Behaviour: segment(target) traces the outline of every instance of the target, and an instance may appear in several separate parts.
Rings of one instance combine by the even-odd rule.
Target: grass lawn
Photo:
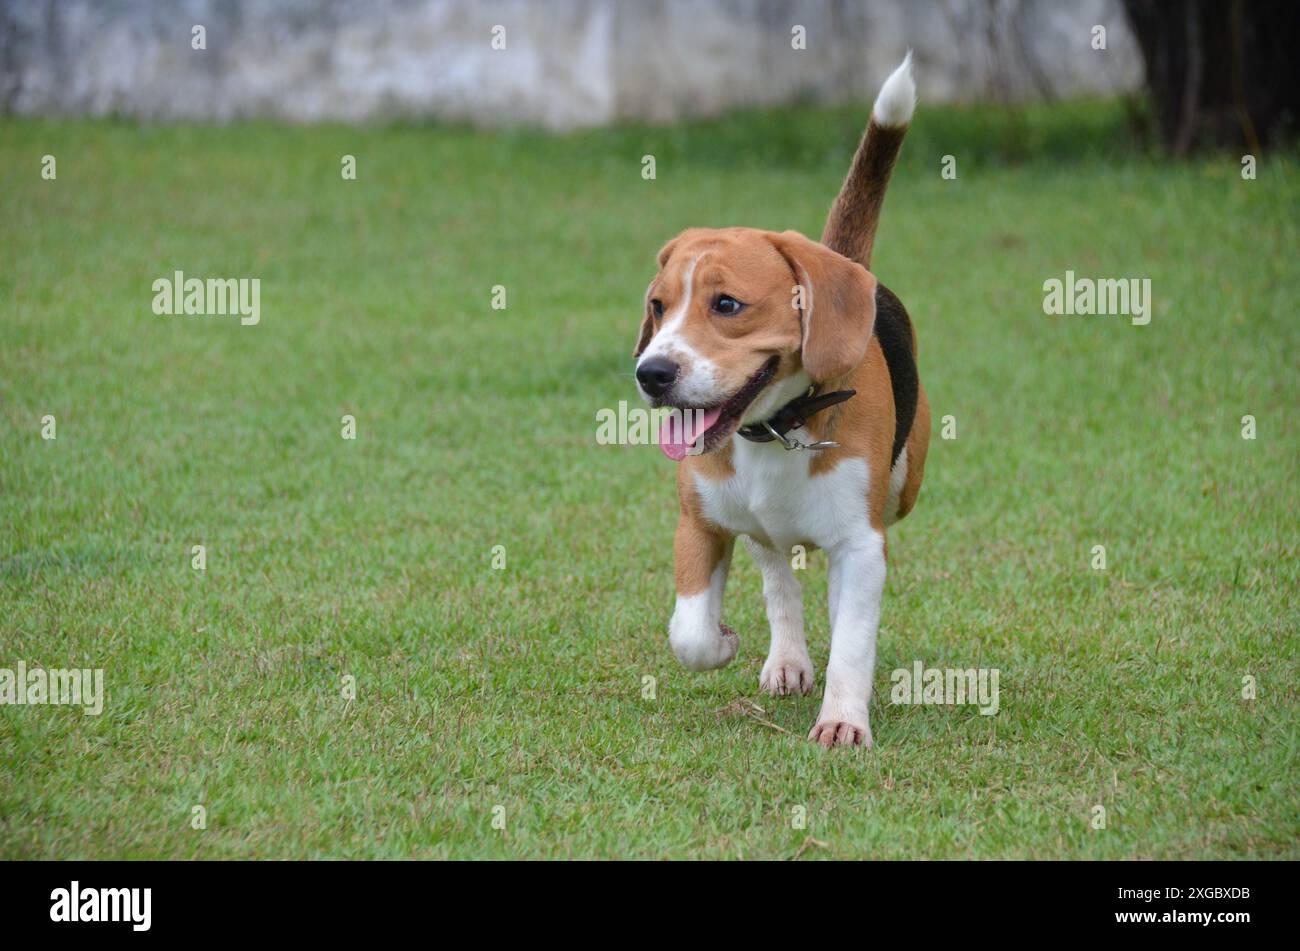
[[[739,546],[724,614],[743,640],[732,666],[708,675],[680,669],[666,644],[672,601],[673,466],[654,447],[596,445],[596,411],[636,399],[629,359],[656,250],[686,225],[748,225],[818,234],[866,115],[862,108],[762,114],[674,128],[630,127],[556,137],[427,127],[142,127],[116,122],[0,120],[0,666],[103,667],[108,699],[98,718],[64,706],[0,706],[0,857],[375,857],[1118,858],[1299,857],[1297,532],[1300,163],[1294,153],[1265,155],[1250,182],[1233,154],[1172,166],[1128,143],[1123,110],[1103,103],[1003,115],[922,106],[887,202],[873,269],[911,310],[936,426],[918,509],[893,531],[873,708],[874,749],[827,752],[803,739],[817,712],[828,646],[824,555],[810,556],[804,594],[819,695],[776,701],[757,692],[768,635],[757,568]],[[178,269],[190,276],[261,279],[261,323],[153,314],[151,282]],[[1044,315],[1043,281],[1076,275],[1151,279],[1153,320]],[[997,667],[1001,710],[889,704],[891,669]],[[357,156],[357,181],[341,179],[342,155]],[[57,180],[41,180],[42,155],[57,157]],[[940,178],[942,155],[956,157],[957,180]],[[342,415],[356,416],[357,439],[341,439]],[[190,567],[194,544],[206,546],[206,571]],[[656,181],[641,179],[644,154],[656,156]],[[1106,546],[1107,569],[1091,569],[1094,545]],[[493,285],[506,287],[506,309],[491,308]],[[44,415],[56,417],[56,440],[41,438]]]

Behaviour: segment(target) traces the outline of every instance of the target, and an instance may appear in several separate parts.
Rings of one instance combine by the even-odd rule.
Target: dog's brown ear
[[[680,237],[679,235],[666,243],[660,250],[658,254],[657,259],[660,269],[664,267],[671,256],[672,252]]]
[[[640,328],[638,341],[632,357],[638,358],[645,349],[654,333],[653,318],[650,305],[650,287],[653,287],[654,281],[647,288],[644,306],[644,317]],[[657,261],[661,271],[665,267],[680,236],[669,240],[660,250],[657,256]]]
[[[793,230],[767,236],[788,263],[802,292],[802,364],[814,382],[829,381],[848,373],[863,360],[867,352],[875,321],[877,281],[873,275],[860,265]],[[792,298],[792,307],[800,304],[799,296]]]
[[[654,280],[647,288],[644,303],[644,316],[640,328],[638,342],[633,353],[633,359],[639,358],[649,343],[654,333],[653,316],[650,303],[650,288],[654,286]]]

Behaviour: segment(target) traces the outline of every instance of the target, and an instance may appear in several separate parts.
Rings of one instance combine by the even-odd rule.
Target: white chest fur
[[[851,458],[842,461],[831,471],[816,475],[809,474],[813,453],[806,450],[787,451],[779,443],[755,443],[733,436],[733,477],[714,482],[697,475],[695,480],[705,518],[731,532],[747,535],[769,548],[787,552],[794,544],[812,544],[824,549],[834,548],[841,540],[870,530],[867,495],[870,475],[865,459]],[[790,435],[807,442],[811,438],[801,429]]]

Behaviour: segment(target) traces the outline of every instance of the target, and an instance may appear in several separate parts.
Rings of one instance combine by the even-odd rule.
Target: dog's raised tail
[[[911,70],[911,51],[882,85],[874,104],[869,122],[844,183],[831,208],[822,236],[822,243],[839,253],[869,268],[874,240],[888,182],[915,108],[916,92]]]

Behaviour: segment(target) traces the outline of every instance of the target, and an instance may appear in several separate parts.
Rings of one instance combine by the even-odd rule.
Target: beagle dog
[[[771,640],[759,687],[777,696],[810,693],[816,681],[805,640],[800,586],[791,557],[815,545],[828,553],[831,645],[821,710],[808,738],[825,746],[872,745],[869,709],[886,566],[886,527],[912,510],[921,483],[930,433],[929,407],[917,373],[916,343],[909,317],[898,299],[867,269],[886,186],[916,103],[909,55],[883,84],[845,182],[831,209],[820,244],[792,231],[777,233],[745,228],[687,229],[658,252],[659,272],[649,286],[635,355],[638,389],[652,408],[668,407],[659,446],[677,465],[680,514],[674,545],[677,600],[670,624],[670,645],[681,664],[698,671],[722,667],[736,656],[740,638],[722,620],[723,594],[736,535],[742,536],[761,570]]]

